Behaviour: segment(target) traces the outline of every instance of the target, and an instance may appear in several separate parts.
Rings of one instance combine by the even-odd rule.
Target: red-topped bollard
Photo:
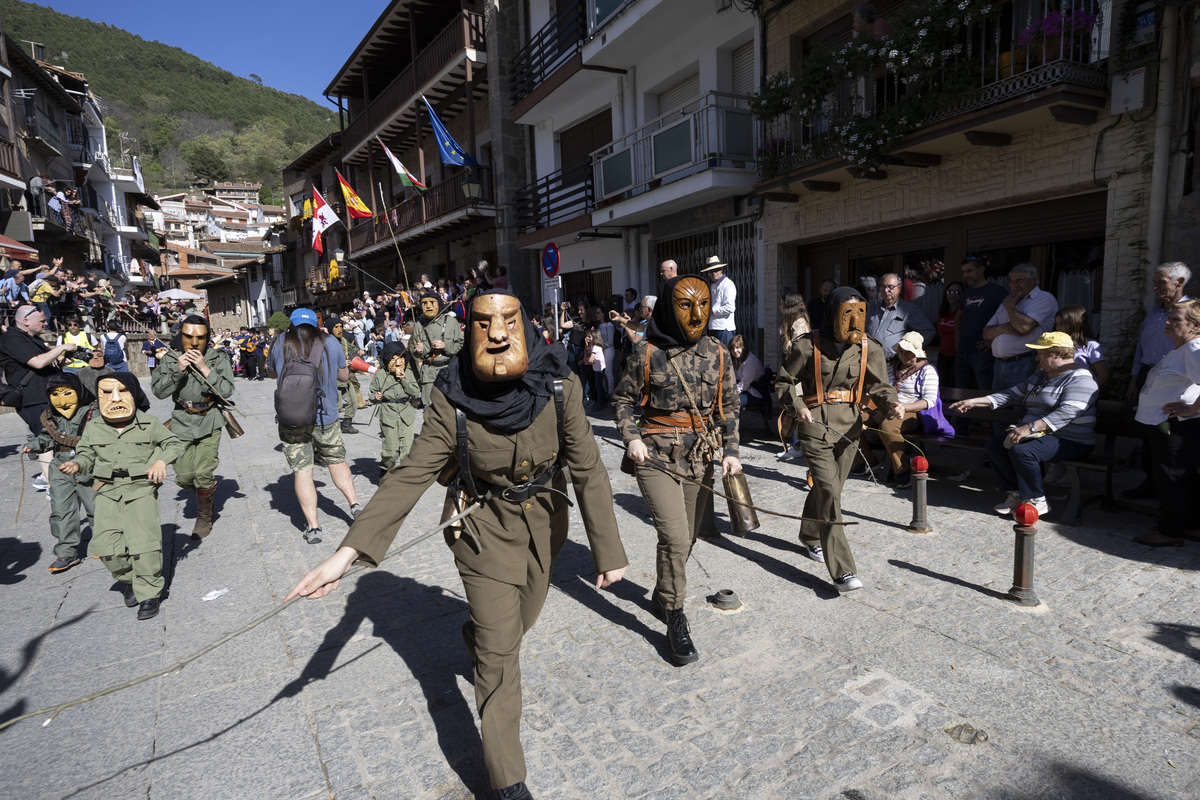
[[[927,487],[929,463],[925,457],[921,456],[912,457],[910,462],[911,476],[911,485],[913,497],[913,518],[907,529],[908,532],[925,534],[932,533],[932,528],[927,518]]]
[[[1034,555],[1035,555],[1034,538],[1036,531],[1035,525],[1039,517],[1038,512],[1034,506],[1028,503],[1023,503],[1014,510],[1014,516],[1017,522],[1014,526],[1015,538],[1014,573],[1013,584],[1008,593],[1009,599],[1023,606],[1038,606],[1040,602],[1035,593],[1033,585]]]

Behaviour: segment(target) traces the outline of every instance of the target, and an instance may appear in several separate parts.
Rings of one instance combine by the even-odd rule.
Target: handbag
[[[955,430],[944,414],[942,401],[939,394],[935,398],[934,404],[931,408],[917,412],[925,435],[938,435],[952,438],[955,434]],[[917,377],[916,386],[916,391],[919,397],[923,393],[924,375],[926,370],[922,369]]]

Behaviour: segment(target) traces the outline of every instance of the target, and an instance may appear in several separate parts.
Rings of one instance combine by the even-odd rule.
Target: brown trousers
[[[636,477],[641,491],[652,516],[658,537],[656,591],[667,610],[682,608],[687,592],[686,564],[702,525],[706,506],[711,504],[711,493],[694,484],[682,481],[649,466],[639,465],[636,469]],[[712,486],[714,470],[710,462],[703,481],[708,486]]]
[[[908,465],[904,458],[905,443],[901,434],[922,432],[923,428],[918,413],[910,411],[905,413],[901,419],[891,419],[884,415],[876,414],[868,416],[868,412],[863,412],[864,424],[880,429],[879,436],[890,461],[893,475],[900,475],[908,471]],[[874,463],[875,456],[865,436],[859,443],[867,460]]]

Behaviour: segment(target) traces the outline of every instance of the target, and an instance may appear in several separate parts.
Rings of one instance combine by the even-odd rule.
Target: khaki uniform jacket
[[[93,404],[88,406],[80,406],[71,419],[65,418],[51,408],[52,420],[64,436],[79,436],[81,428],[86,430],[85,421],[87,426],[105,424],[96,406]],[[55,451],[51,462],[57,465],[74,459],[75,450],[56,450],[62,446],[51,437],[49,433],[44,430],[36,437],[29,435],[27,445],[33,452],[41,453]],[[80,472],[71,477],[81,483],[87,483],[91,475],[82,469],[82,464]],[[92,412],[92,420],[87,419],[89,411]]]
[[[175,462],[184,451],[184,444],[157,419],[145,412],[138,410],[131,421],[120,430],[110,425],[101,417],[95,418],[88,424],[76,449],[75,462],[80,466],[80,473],[90,473],[100,480],[109,482],[100,492],[107,495],[118,489],[122,492],[121,499],[129,500],[149,493],[157,487],[144,479],[125,484],[119,482],[129,479],[113,479],[112,472],[123,470],[132,475],[144,475],[155,461],[161,460],[169,465]]]
[[[700,478],[708,464],[693,464],[683,457],[691,448],[695,437],[689,433],[678,440],[671,434],[644,436],[635,419],[646,388],[646,353],[650,351],[649,395],[640,412],[643,418],[693,412],[691,402],[680,381],[679,374],[689,381],[688,388],[702,416],[711,415],[724,444],[724,455],[739,457],[739,432],[738,425],[740,406],[732,360],[727,351],[714,337],[704,336],[693,346],[661,348],[657,345],[643,343],[636,347],[612,396],[615,421],[626,445],[636,439],[643,439],[652,456],[667,463],[678,462],[689,464],[691,477]],[[679,373],[671,366],[670,361],[677,363]],[[719,413],[717,401],[718,393],[721,400]]]
[[[494,497],[469,517],[481,541],[481,553],[477,555],[462,537],[452,547],[458,563],[489,578],[516,586],[527,583],[528,554],[531,549],[545,572],[567,539],[569,519],[567,503],[557,494],[541,492],[518,504]],[[360,564],[378,565],[410,511],[447,463],[458,463],[454,407],[436,387],[420,434],[406,459],[385,474],[375,495],[355,521],[341,544],[361,552]],[[592,429],[582,406],[582,389],[574,374],[564,379],[566,421],[564,428],[566,461],[598,573],[626,566],[628,561],[617,530],[611,485]],[[529,427],[511,436],[490,430],[484,421],[466,409],[472,475],[499,487],[522,483],[545,472],[557,458],[559,446],[555,405],[552,399]],[[551,484],[560,491],[566,491],[566,478],[561,470]]]
[[[228,357],[223,351],[210,346],[205,353],[204,360],[211,370],[206,380],[213,385],[211,389],[199,375],[192,372],[179,372],[178,357],[167,356],[159,360],[152,372],[152,390],[155,396],[161,399],[170,396],[173,401],[203,402],[212,400],[214,388],[223,400],[229,398],[234,390],[233,371]],[[181,409],[174,410],[172,414],[171,432],[182,441],[190,441],[207,436],[225,424],[220,408],[214,406],[202,414],[193,414]]]
[[[419,379],[420,383],[430,383],[435,380],[440,369],[448,363],[450,357],[456,354],[463,348],[464,336],[461,324],[457,318],[447,311],[430,322],[423,322],[423,316],[413,322],[413,328],[408,347],[421,365]],[[432,354],[432,341],[441,339],[445,344],[445,350],[432,362],[428,361]],[[417,341],[421,343],[424,352],[418,353],[414,346]]]
[[[374,375],[368,390],[369,402],[376,403],[380,406],[378,413],[381,425],[397,426],[402,424],[411,426],[415,423],[416,411],[411,401],[421,398],[420,388],[413,376],[413,370],[406,370],[402,380],[398,380],[391,374],[380,368]],[[382,392],[384,401],[406,399],[411,402],[401,403],[378,402],[375,397],[377,392]]]
[[[804,405],[802,397],[816,392],[813,334],[807,333],[792,341],[790,353],[778,373],[776,391],[780,404],[794,412]],[[861,356],[861,345],[848,344],[839,357],[836,343],[827,337],[821,337],[821,362],[822,386],[824,390],[851,390],[857,385]],[[885,353],[881,344],[870,338],[863,338],[867,345],[867,373],[863,386],[863,393],[870,396],[882,410],[899,400],[897,393],[888,381]],[[820,404],[810,409],[814,421],[822,422],[844,434],[861,421],[859,405],[850,403]],[[801,426],[801,435],[833,442],[840,438],[837,434],[819,426],[812,426],[813,430],[803,430],[809,426]]]

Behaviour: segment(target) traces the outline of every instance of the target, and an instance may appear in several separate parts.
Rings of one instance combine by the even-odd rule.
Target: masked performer
[[[699,660],[683,609],[687,588],[685,568],[712,494],[698,485],[667,474],[646,463],[647,456],[667,465],[671,470],[712,487],[714,454],[723,447],[722,473],[740,472],[738,424],[739,401],[733,366],[724,347],[714,338],[704,334],[709,320],[710,295],[707,283],[695,276],[681,276],[667,281],[651,316],[644,339],[645,344],[634,351],[613,396],[614,414],[629,456],[636,463],[635,476],[653,518],[658,537],[656,586],[652,599],[653,611],[666,623],[672,661],[679,666]],[[640,421],[634,421],[640,405]]]
[[[355,372],[351,370],[347,381],[339,381],[337,385],[339,394],[339,410],[341,417],[341,433],[346,434],[357,434],[358,432],[353,426],[352,421],[358,408],[356,388],[357,384],[357,378]],[[325,322],[324,327],[327,333],[335,338],[341,346],[345,355],[347,365],[357,354],[357,349],[351,339],[345,335],[343,323],[340,319],[333,317]]]
[[[428,407],[431,397],[431,391],[438,374],[463,347],[464,338],[461,325],[456,317],[449,313],[449,308],[435,292],[427,292],[420,297],[421,318],[414,322],[409,347],[421,364],[419,377],[422,404]]]
[[[469,534],[449,538],[472,617],[462,630],[472,659],[485,762],[493,785],[504,800],[528,800],[525,761],[519,735],[521,700],[519,653],[523,635],[534,624],[546,599],[553,562],[566,541],[569,524],[564,467],[568,467],[598,574],[597,589],[621,579],[627,562],[616,527],[611,486],[582,403],[582,389],[567,365],[564,349],[548,346],[526,319],[515,295],[495,290],[475,297],[468,308],[469,344],[439,376],[421,432],[407,458],[390,470],[334,555],[306,575],[289,596],[320,597],[333,590],[353,561],[377,566],[412,507],[444,468],[457,466],[464,492],[484,505],[465,520]]]
[[[841,494],[864,430],[860,410],[868,395],[894,418],[898,413],[898,395],[888,380],[885,353],[881,344],[865,335],[866,302],[853,288],[841,287],[829,294],[821,329],[794,339],[789,355],[779,371],[777,390],[781,405],[795,417],[798,434],[813,482],[802,513],[805,517],[834,521],[841,521]],[[803,521],[799,535],[806,557],[826,565],[839,593],[863,587],[842,526]]]
[[[52,468],[74,458],[75,448],[84,430],[94,413],[93,396],[73,373],[53,375],[47,381],[47,395],[51,407],[41,414],[43,431],[35,437],[31,436],[24,452],[53,453]],[[50,529],[57,542],[54,549],[55,559],[49,567],[51,573],[61,572],[79,564],[80,525],[79,508],[82,503],[93,531],[95,494],[89,474],[69,476],[53,468],[49,471]]]
[[[173,463],[184,452],[184,445],[160,421],[148,414],[149,404],[135,376],[126,372],[118,372],[99,378],[97,403],[104,424],[89,423],[77,445],[75,457],[58,468],[67,476],[91,473],[97,483],[94,527],[88,555],[100,558],[121,585],[127,607],[140,604],[137,616],[142,621],[157,615],[164,582],[162,571],[162,536],[158,487],[165,478],[167,465]]]
[[[372,402],[379,404],[380,435],[382,440],[380,464],[381,475],[407,456],[413,442],[413,427],[417,413],[412,404],[420,395],[411,354],[405,351],[401,342],[391,342],[384,346],[380,359],[382,367],[375,373],[368,391]]]
[[[211,532],[216,486],[215,471],[219,462],[219,449],[224,421],[220,403],[232,394],[234,387],[232,366],[227,355],[217,347],[210,347],[210,334],[207,320],[193,314],[185,319],[178,334],[169,345],[180,357],[160,357],[152,372],[152,390],[157,398],[171,397],[175,403],[170,428],[174,435],[185,443],[184,453],[175,464],[176,481],[183,489],[196,491],[197,513],[192,539],[200,540]]]

